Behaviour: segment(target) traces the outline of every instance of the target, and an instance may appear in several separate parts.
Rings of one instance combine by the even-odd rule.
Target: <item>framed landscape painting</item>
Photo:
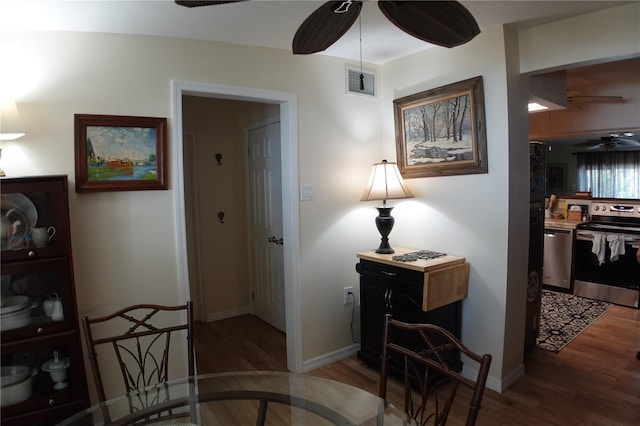
[[[482,76],[470,79],[394,100],[397,161],[401,174],[405,178],[488,173],[483,86]]]
[[[76,192],[147,190],[167,189],[167,154],[167,119],[162,118],[77,114],[74,116],[75,126],[75,158]]]

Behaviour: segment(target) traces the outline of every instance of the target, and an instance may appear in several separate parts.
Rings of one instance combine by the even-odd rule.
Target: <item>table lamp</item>
[[[14,98],[6,97],[8,98],[0,99],[0,141],[5,140],[14,140],[25,135]],[[0,177],[4,177],[5,175],[4,171],[0,167]],[[1,155],[1,146],[0,148],[0,157]]]
[[[381,235],[381,242],[379,247],[375,251],[376,253],[387,254],[391,254],[395,251],[390,247],[388,237],[394,225],[395,220],[390,214],[393,207],[387,206],[386,200],[391,199],[396,199],[413,198],[414,196],[403,180],[396,163],[390,163],[384,160],[380,163],[374,163],[369,181],[361,198],[361,201],[383,200],[382,207],[376,207],[379,213],[375,220],[376,226]]]

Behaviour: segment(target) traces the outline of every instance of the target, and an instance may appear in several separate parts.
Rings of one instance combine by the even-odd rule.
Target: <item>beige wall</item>
[[[34,90],[17,100],[28,136],[3,145],[2,167],[8,176],[63,173],[74,183],[73,113],[85,113],[172,117],[171,79],[238,86],[295,93],[297,99],[299,183],[314,185],[315,201],[300,202],[300,289],[302,348],[304,363],[319,362],[352,345],[350,329],[351,309],[342,304],[342,287],[358,284],[355,253],[377,246],[379,238],[374,226],[375,204],[358,202],[373,162],[395,158],[392,102],[393,98],[482,74],[485,81],[489,174],[416,179],[408,182],[417,198],[395,204],[396,227],[391,235],[391,244],[433,249],[466,256],[472,267],[469,297],[464,303],[463,339],[476,350],[494,354],[489,386],[501,389],[521,373],[522,316],[508,311],[524,309],[523,288],[526,272],[526,183],[523,179],[527,167],[525,126],[522,122],[526,100],[506,100],[519,84],[513,80],[513,33],[498,28],[485,31],[468,44],[454,49],[435,48],[379,67],[379,99],[344,95],[344,61],[316,55],[295,58],[289,52],[178,39],[82,33],[3,33],[0,49],[13,44],[36,58],[42,75]],[[76,194],[72,186],[70,195],[73,247],[79,314],[99,315],[135,302],[173,303],[187,298],[187,285],[178,279],[174,190]],[[559,64],[580,50],[582,59],[599,53],[579,40],[572,46],[540,44],[531,36],[527,46],[519,45],[521,70],[528,71]],[[576,20],[544,31],[555,31],[559,40],[586,26],[595,33],[591,20]],[[554,61],[523,61],[523,51],[544,50],[553,45]],[[608,42],[607,56],[628,44],[616,42],[617,31],[597,31]],[[598,26],[616,27],[617,22],[598,21]],[[637,13],[637,3],[626,11]]]
[[[289,52],[176,39],[84,33],[3,33],[0,49],[13,45],[35,58],[41,74],[34,90],[17,100],[27,135],[14,142],[3,143],[2,167],[9,176],[52,174],[69,174],[70,180],[71,228],[79,315],[100,315],[136,302],[171,304],[188,298],[188,284],[180,281],[177,260],[175,187],[165,191],[147,191],[77,194],[74,190],[74,144],[73,115],[77,113],[172,117],[171,83],[172,79],[295,93],[297,98],[299,182],[314,185],[316,200],[300,204],[300,303],[305,316],[301,326],[303,359],[309,360],[351,345],[350,310],[341,303],[344,284],[358,285],[354,267],[355,253],[370,246],[377,238],[370,206],[362,206],[358,201],[374,160],[379,143],[379,101],[346,95],[344,89],[345,63],[341,60],[318,56],[293,57]],[[175,141],[169,140],[170,183],[174,181]],[[172,373],[178,376],[185,373],[179,368]],[[119,388],[107,385],[112,394]],[[328,175],[329,164],[336,173]],[[169,119],[170,133],[175,124]]]

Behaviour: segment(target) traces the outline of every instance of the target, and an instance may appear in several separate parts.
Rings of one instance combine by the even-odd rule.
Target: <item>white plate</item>
[[[30,226],[36,226],[38,217],[36,208],[32,201],[22,193],[10,193],[8,194],[2,194],[0,200],[1,209],[3,216],[8,211],[14,208],[23,214],[28,219]]]

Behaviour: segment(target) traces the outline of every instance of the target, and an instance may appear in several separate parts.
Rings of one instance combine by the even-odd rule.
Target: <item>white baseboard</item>
[[[341,360],[353,356],[360,348],[360,344],[353,344],[349,346],[323,355],[303,362],[303,372],[308,372],[315,369]]]
[[[499,379],[488,376],[486,384],[486,387],[499,393],[501,393],[514,383],[521,377],[524,375],[524,367],[521,363],[521,365],[515,369],[508,375],[504,379]],[[462,375],[467,378],[474,380],[476,379],[478,371],[476,368],[468,368],[465,363],[463,368]]]
[[[220,311],[206,314],[206,321],[211,322],[228,318],[231,318],[236,316],[243,315],[251,313],[251,310],[249,306],[244,306],[246,307],[241,307],[225,311]]]
[[[507,389],[525,374],[525,368],[523,364],[521,364],[513,370],[500,381],[496,380],[488,380],[487,385],[489,388],[498,392],[501,393]]]

